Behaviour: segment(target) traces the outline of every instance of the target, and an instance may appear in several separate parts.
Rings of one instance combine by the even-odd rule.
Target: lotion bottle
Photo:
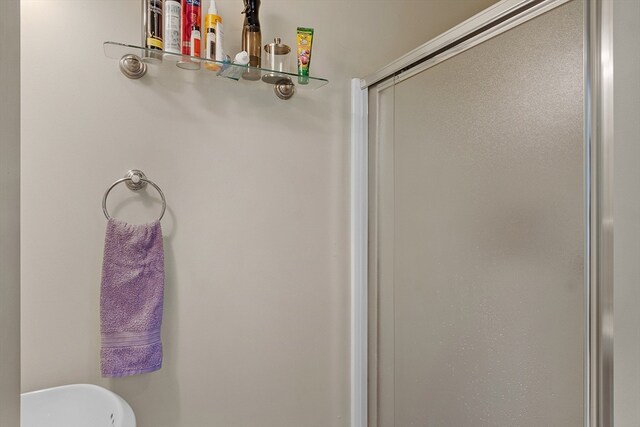
[[[210,60],[218,60],[223,52],[216,52],[221,47],[222,37],[222,33],[220,30],[220,26],[222,22],[222,18],[218,15],[215,0],[211,0],[207,14],[205,16],[205,59]],[[205,62],[205,68],[214,71],[221,69],[219,65],[212,62]]]
[[[194,24],[191,29],[190,40],[190,56],[195,57],[200,57],[201,44],[201,40],[200,27]],[[199,61],[198,59],[193,61]]]
[[[181,53],[181,2],[178,0],[164,0],[164,27],[163,31],[164,35],[164,48],[165,52],[177,54]],[[165,58],[172,56],[170,55],[165,55]]]
[[[201,34],[200,36],[201,14],[201,0],[181,0],[181,13],[182,17],[181,24],[181,45],[182,54],[188,56],[201,57],[200,44]],[[181,68],[194,70],[200,68],[200,62],[196,59],[192,60],[187,57],[183,57],[176,65]],[[192,35],[194,29],[196,30],[196,34]],[[198,46],[193,46],[196,42]]]

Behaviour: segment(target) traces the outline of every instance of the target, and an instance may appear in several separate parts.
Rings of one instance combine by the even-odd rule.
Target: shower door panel
[[[391,88],[370,90],[393,97],[393,107],[373,109],[384,130],[370,140],[376,179],[373,209],[376,244],[372,293],[377,299],[372,321],[377,327],[372,356],[379,359],[373,377],[377,383],[377,425],[382,426],[484,427],[541,426],[576,427],[584,424],[585,309],[584,238],[583,46],[582,1],[571,1],[475,47],[397,83]]]

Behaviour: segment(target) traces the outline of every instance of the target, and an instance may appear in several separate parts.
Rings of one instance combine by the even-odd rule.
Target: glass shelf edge
[[[181,60],[184,61],[205,64],[211,64],[220,67],[220,69],[235,69],[239,72],[246,72],[252,70],[265,74],[276,74],[291,79],[296,86],[301,89],[310,89],[314,90],[324,86],[330,82],[327,79],[309,76],[301,76],[297,74],[268,69],[228,63],[186,55],[152,49],[110,41],[105,41],[103,44],[104,53],[106,57],[119,60],[126,54],[131,53],[142,58],[148,55],[162,56],[166,61],[177,65]],[[144,61],[151,65],[160,65],[164,61],[150,62]],[[211,70],[204,67],[199,67],[205,71],[214,72],[219,70]],[[298,78],[304,78],[309,83],[300,83]],[[217,72],[216,77],[228,77]]]

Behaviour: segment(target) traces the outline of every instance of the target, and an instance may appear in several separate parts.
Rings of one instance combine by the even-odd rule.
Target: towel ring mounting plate
[[[162,209],[158,221],[162,219],[166,210],[166,199],[160,187],[150,180],[146,178],[146,176],[142,171],[135,169],[128,171],[124,177],[114,182],[105,192],[102,202],[103,213],[108,220],[111,219],[106,206],[107,198],[111,190],[117,185],[124,182],[130,190],[137,191],[144,188],[149,184],[155,188],[160,195],[162,200]]]

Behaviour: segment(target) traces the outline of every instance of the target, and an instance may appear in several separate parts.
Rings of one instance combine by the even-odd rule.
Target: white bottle
[[[192,26],[190,44],[190,56],[199,58],[201,55],[201,43],[200,26]],[[194,62],[201,62],[197,59],[193,59]]]
[[[215,60],[219,62],[223,62],[225,58],[225,55],[223,47],[223,42],[224,36],[222,20],[216,22],[216,30],[217,36],[215,42]]]
[[[164,32],[163,30],[164,37],[164,48],[165,52],[180,54],[181,50],[181,2],[174,0],[164,0]],[[167,57],[179,58],[177,56],[169,55],[165,55],[165,59]]]
[[[207,60],[223,62],[217,58],[219,58],[219,47],[221,50],[221,34],[219,34],[219,24],[221,24],[222,18],[218,15],[215,0],[211,0],[207,14],[205,16],[204,34],[205,52],[204,56]],[[214,71],[221,69],[219,65],[213,62],[205,62],[204,64],[207,69]]]

